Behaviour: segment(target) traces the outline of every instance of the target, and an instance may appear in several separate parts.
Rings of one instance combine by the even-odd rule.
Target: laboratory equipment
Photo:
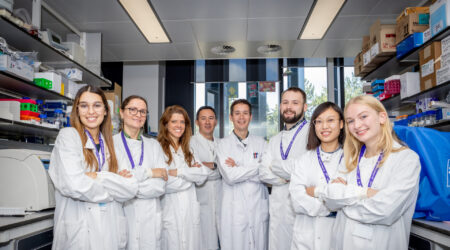
[[[5,208],[21,208],[27,211],[38,211],[49,208],[55,207],[54,187],[47,172],[50,162],[50,152],[34,150],[20,149],[1,149],[0,154],[0,185],[0,207]]]
[[[61,44],[62,42],[62,40],[60,36],[51,30],[49,29],[45,29],[47,30],[41,30],[40,32],[42,37],[42,41],[48,44],[53,47],[64,51],[68,51],[69,49],[65,46]]]

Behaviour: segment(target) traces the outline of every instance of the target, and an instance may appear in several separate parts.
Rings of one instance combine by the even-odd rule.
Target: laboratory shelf
[[[24,29],[20,27],[3,17],[0,17],[0,37],[4,37],[9,45],[20,51],[29,52],[34,51],[38,52],[38,59],[45,64],[49,65],[57,69],[60,68],[79,68],[83,73],[83,82],[92,85],[100,87],[110,87],[112,82],[100,76],[73,60],[63,53],[55,49],[49,45],[43,42],[36,36],[31,35]]]
[[[0,118],[0,135],[11,135],[11,134],[23,136],[30,136],[43,137],[56,138],[60,129],[45,127],[24,122],[10,120],[8,119]]]
[[[442,121],[432,125],[425,126],[425,127],[430,128],[436,129],[437,130],[446,132],[450,132],[450,120],[444,120],[446,121]]]
[[[450,81],[448,81],[444,83],[436,86],[409,97],[405,98],[400,101],[405,102],[414,102],[414,104],[417,100],[429,97],[436,97],[439,99],[445,99],[445,98],[450,90]]]
[[[17,96],[22,96],[29,97],[35,99],[42,99],[63,100],[72,102],[73,100],[56,92],[43,88],[34,84],[33,82],[26,80],[4,71],[0,71],[0,89],[10,93]]]
[[[384,79],[392,75],[399,74],[409,71],[411,67],[419,64],[419,53],[420,49],[421,49],[435,41],[439,41],[446,37],[446,36],[450,35],[450,27],[447,27],[442,31],[437,34],[428,41],[422,45],[412,50],[399,60],[394,56],[390,59],[372,71],[362,78],[362,80],[370,81],[376,79]]]

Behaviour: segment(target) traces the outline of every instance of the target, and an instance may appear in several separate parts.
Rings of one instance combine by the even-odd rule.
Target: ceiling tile
[[[320,40],[297,40],[293,49],[290,56],[292,58],[309,58],[313,57],[313,55],[319,44]]]
[[[270,18],[264,19],[258,18],[256,19],[249,19],[248,24],[248,33],[247,40],[250,41],[273,40],[296,40],[303,25],[306,18],[284,18],[280,19]]]
[[[377,5],[377,3],[381,0],[347,0],[344,6],[341,11],[340,10],[339,16],[350,15],[359,15],[363,16],[369,14],[373,7]]]
[[[174,44],[180,56],[181,57],[177,59],[184,60],[189,60],[202,59],[203,57],[200,50],[197,45],[196,43],[177,43],[179,44]]]
[[[407,7],[419,6],[420,3],[425,2],[422,0],[380,0],[378,4],[371,10],[370,14],[373,15],[379,15],[394,14],[397,16]]]
[[[129,44],[125,46],[121,45],[116,45],[108,44],[104,46],[109,50],[116,56],[120,58],[124,61],[146,61],[169,60],[174,60],[180,57],[177,50],[173,44],[155,44],[149,45],[133,44]]]
[[[306,17],[308,14],[314,0],[249,0],[249,18],[255,18],[278,17]]]
[[[366,18],[362,16],[340,16],[336,18],[332,24],[324,37],[324,39],[345,39],[351,34],[355,27],[360,25]]]
[[[205,20],[203,21],[192,21],[192,25],[194,30],[194,35],[198,41],[206,42],[229,41],[245,41],[247,36],[246,37],[247,27],[247,20]]]
[[[196,40],[194,36],[192,27],[191,22],[187,21],[164,21],[164,26],[172,41],[172,42],[176,43],[191,42],[195,42]]]

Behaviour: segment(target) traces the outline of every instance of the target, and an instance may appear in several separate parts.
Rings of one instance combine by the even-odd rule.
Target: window
[[[354,68],[352,67],[344,67],[344,81],[345,99],[345,103],[346,103],[352,98],[363,94],[362,87],[363,84],[360,77],[355,77],[354,72]]]

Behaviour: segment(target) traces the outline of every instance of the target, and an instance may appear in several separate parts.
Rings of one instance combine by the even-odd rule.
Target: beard
[[[283,122],[289,124],[297,123],[303,116],[303,110],[301,110],[299,114],[298,114],[291,110],[287,110],[283,112],[281,116]],[[285,113],[289,111],[294,112],[294,116],[290,118],[285,117]]]

